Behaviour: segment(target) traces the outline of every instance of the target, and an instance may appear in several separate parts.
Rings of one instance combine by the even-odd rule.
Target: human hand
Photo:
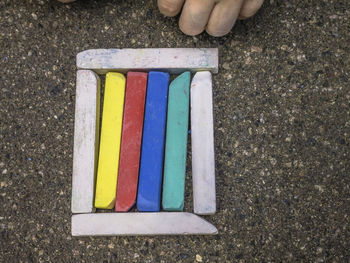
[[[157,0],[160,12],[166,16],[172,17],[178,14],[182,10],[179,22],[179,26],[183,33],[194,36],[199,34],[206,30],[207,33],[213,36],[220,37],[230,32],[237,19],[245,19],[254,15],[262,5],[264,0]],[[61,2],[68,3],[76,0],[58,0]]]
[[[202,33],[205,29],[208,34],[217,37],[222,36],[230,32],[237,19],[245,19],[254,15],[262,5],[264,0],[157,0],[160,12],[166,16],[171,17],[177,15],[181,10],[181,14],[179,22],[179,26],[183,33],[193,36]]]

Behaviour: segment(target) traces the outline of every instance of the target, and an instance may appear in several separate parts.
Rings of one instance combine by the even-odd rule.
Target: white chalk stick
[[[207,70],[217,74],[218,70],[218,48],[171,48],[149,48],[147,49],[94,49],[88,50],[78,53],[77,58],[77,65],[78,69],[89,69],[93,70],[99,74],[105,74],[106,72],[113,71],[125,72],[129,70],[137,71],[138,70],[146,71],[155,70],[165,70],[170,73],[174,74],[178,74],[189,70],[193,72],[196,72],[200,70]]]
[[[205,220],[191,213],[179,212],[161,212],[159,213],[98,213],[74,215],[72,217],[72,236],[105,236],[128,235],[208,235],[217,234],[217,228]]]
[[[212,88],[212,77],[210,71],[196,73],[191,84],[191,126],[192,160],[193,197],[194,199],[194,213],[203,215],[214,214],[216,210],[215,171],[214,145],[213,126],[213,111]]]
[[[94,211],[94,204],[93,206],[94,194],[95,178],[97,162],[99,133],[100,92],[100,79],[92,70],[78,70],[77,73],[76,94],[75,115],[74,145],[73,156],[73,169],[72,192],[72,200],[71,207],[72,213],[90,213]]]

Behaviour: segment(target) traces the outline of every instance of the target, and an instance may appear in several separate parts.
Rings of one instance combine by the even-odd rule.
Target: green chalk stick
[[[167,120],[165,155],[164,168],[163,191],[162,206],[165,211],[182,211],[184,204],[185,177],[186,167],[187,140],[188,130],[189,106],[189,100],[190,72],[185,72],[172,81],[169,88],[168,103]]]

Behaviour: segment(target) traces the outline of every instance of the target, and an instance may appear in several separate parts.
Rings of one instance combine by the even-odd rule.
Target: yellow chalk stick
[[[115,203],[117,182],[119,159],[122,125],[125,88],[125,77],[119,73],[111,72],[106,74],[106,79],[104,97],[100,142],[99,157],[97,175],[95,199],[95,208],[112,209]]]

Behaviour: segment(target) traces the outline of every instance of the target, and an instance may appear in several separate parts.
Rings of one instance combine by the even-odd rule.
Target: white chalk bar
[[[214,73],[218,72],[218,48],[149,48],[147,49],[94,49],[88,50],[78,53],[77,58],[77,65],[78,69],[89,69],[93,70],[99,74],[105,74],[106,72],[113,71],[126,72],[130,70],[137,71],[164,70],[172,74],[178,74],[188,70],[195,72],[202,70],[206,70]]]
[[[74,142],[73,159],[72,199],[71,208],[72,213],[90,213],[95,211],[93,203],[94,199],[95,176],[96,172],[98,151],[99,131],[100,94],[100,79],[93,71],[89,70],[77,70],[76,94],[75,115]]]
[[[193,187],[194,209],[194,213],[202,215],[214,214],[216,210],[215,170],[214,146],[213,125],[213,111],[212,88],[212,77],[210,72],[206,71],[202,72],[199,72],[194,75],[191,85],[191,132],[192,154],[192,173]]]
[[[210,235],[217,234],[217,231],[216,227],[200,217],[190,213],[180,212],[158,212],[154,213],[104,213],[82,214],[72,216],[72,236],[106,236],[129,235]]]

